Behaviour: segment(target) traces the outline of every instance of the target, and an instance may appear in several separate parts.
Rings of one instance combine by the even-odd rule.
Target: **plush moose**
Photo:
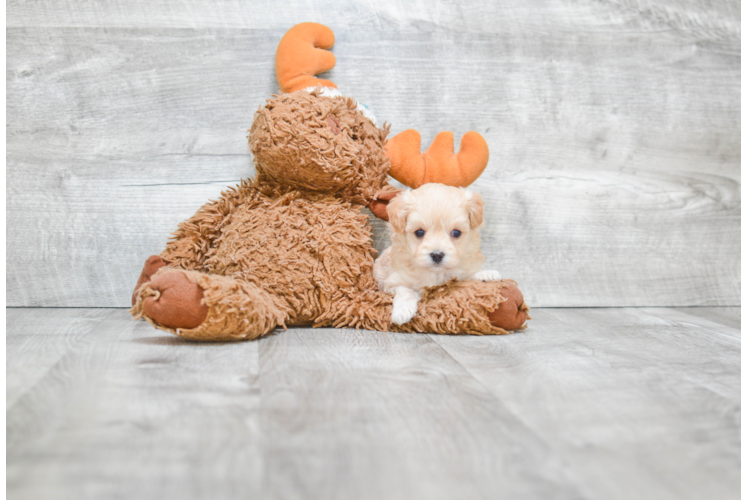
[[[342,96],[333,83],[313,76],[336,65],[334,56],[328,50],[334,43],[333,31],[322,25],[306,22],[290,29],[279,43],[276,56],[276,73],[282,92],[268,100],[256,113],[249,135],[257,176],[223,192],[218,200],[203,205],[194,216],[181,223],[162,253],[147,260],[133,294],[131,315],[145,319],[156,327],[193,340],[227,340],[256,339],[279,326],[302,325],[361,328],[370,330],[454,334],[500,334],[523,327],[529,311],[515,282],[506,279],[500,282],[454,281],[425,290],[414,320],[401,326],[390,324],[392,297],[378,290],[372,271],[376,251],[372,246],[372,229],[364,207],[386,220],[386,205],[399,191],[388,184],[388,174],[413,188],[430,181],[465,187],[478,177],[488,162],[488,148],[482,137],[473,131],[464,135],[459,153],[454,154],[452,134],[442,131],[425,154],[421,154],[419,133],[410,129],[387,141],[388,127],[378,128],[370,113],[353,98]]]

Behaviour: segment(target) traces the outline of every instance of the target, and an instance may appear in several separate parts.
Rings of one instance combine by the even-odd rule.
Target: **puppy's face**
[[[415,265],[421,269],[442,270],[454,269],[459,266],[462,259],[470,258],[471,254],[478,251],[478,229],[483,221],[483,201],[480,195],[468,192],[463,189],[439,184],[426,184],[415,190],[402,193],[390,202],[387,209],[393,233],[393,245],[404,246],[410,254]]]

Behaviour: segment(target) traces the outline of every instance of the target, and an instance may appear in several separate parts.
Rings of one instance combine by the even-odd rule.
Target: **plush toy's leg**
[[[514,281],[508,280],[489,282],[471,280],[458,282],[454,281],[441,286],[428,289],[423,294],[416,317],[410,322],[395,329],[409,331],[448,334],[462,333],[477,334],[505,334],[513,330],[522,329],[528,317],[529,307],[525,304],[522,295]]]
[[[167,262],[157,255],[153,255],[147,259],[132,295],[132,305],[135,305],[140,287],[151,280],[152,276],[155,275],[158,270],[167,265]]]
[[[178,271],[163,272],[151,279],[147,284],[147,290],[137,294],[137,298],[143,297],[142,309],[144,317],[152,320],[162,326],[177,329],[193,329],[199,327],[207,317],[209,307],[205,304],[203,289],[195,282],[189,279],[185,273]]]
[[[266,334],[278,326],[284,326],[286,315],[276,304],[270,295],[253,285],[227,277],[207,274],[195,271],[186,271],[165,267],[155,274],[152,279],[138,290],[135,304],[130,312],[136,319],[144,318],[156,327],[191,340],[218,341],[253,339]]]
[[[415,317],[405,324],[396,325],[391,322],[393,296],[377,290],[371,290],[364,293],[337,293],[326,305],[326,311],[315,321],[315,326],[352,327],[383,331],[453,334],[505,334],[510,331],[524,328],[525,321],[530,318],[528,314],[529,310],[515,282],[510,279],[494,282],[468,281],[453,281],[441,286],[424,290]]]
[[[527,320],[532,319],[529,315],[529,307],[525,302],[523,296],[516,283],[510,280],[503,280],[504,285],[500,293],[506,300],[500,303],[496,309],[490,312],[488,316],[490,321],[493,326],[506,330],[515,330],[524,328]]]

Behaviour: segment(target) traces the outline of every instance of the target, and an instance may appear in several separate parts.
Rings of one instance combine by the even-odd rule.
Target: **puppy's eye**
[[[425,235],[425,231],[421,229],[417,230],[414,233],[417,238],[420,238],[424,236]]]
[[[451,232],[451,236],[455,238],[459,238],[461,236],[462,232],[459,230],[456,229]]]

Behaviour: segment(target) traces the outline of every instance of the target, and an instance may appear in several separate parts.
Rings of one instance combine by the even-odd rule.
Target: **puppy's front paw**
[[[499,272],[494,270],[482,270],[473,276],[474,279],[486,282],[495,281],[501,281],[501,276]]]
[[[395,300],[393,303],[393,307],[391,319],[393,324],[402,325],[410,321],[417,313],[417,301],[407,300]]]

